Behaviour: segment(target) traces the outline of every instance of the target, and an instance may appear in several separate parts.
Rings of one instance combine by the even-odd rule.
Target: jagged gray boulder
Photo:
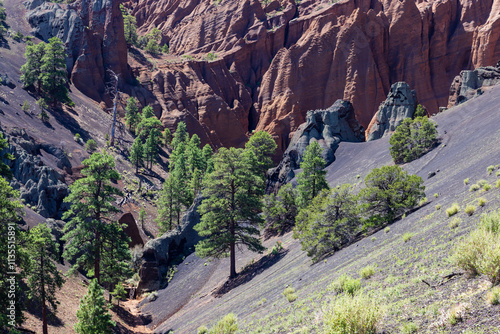
[[[202,239],[194,229],[194,226],[200,222],[200,216],[198,212],[198,208],[203,198],[199,194],[194,202],[183,218],[179,227],[164,234],[161,237],[148,241],[144,247],[141,267],[139,271],[140,281],[137,288],[139,294],[145,292],[158,290],[165,279],[166,272],[169,266],[177,257],[190,254],[194,249],[194,245]]]
[[[42,216],[48,218],[60,218],[63,212],[68,209],[68,204],[63,202],[64,198],[69,194],[68,186],[63,181],[63,176],[51,167],[44,165],[40,157],[42,150],[53,156],[54,161],[58,168],[68,171],[71,171],[71,165],[65,153],[60,149],[48,144],[42,144],[36,143],[34,139],[27,135],[25,129],[12,129],[7,136],[9,143],[8,152],[14,156],[15,160],[3,160],[12,169],[13,177],[10,183],[13,188],[19,190],[21,199],[35,210]]]
[[[471,71],[462,71],[460,75],[456,76],[450,87],[450,94],[448,104],[448,108],[461,104],[477,96],[482,94],[484,88],[493,86],[500,83],[500,60],[496,66],[481,67]]]
[[[335,160],[335,153],[341,141],[354,142],[359,142],[364,141],[364,130],[355,117],[353,106],[349,101],[337,100],[332,106],[327,109],[310,111],[307,113],[306,122],[300,125],[293,137],[279,165],[275,168],[269,170],[266,188],[267,193],[276,191],[282,185],[292,180],[295,176],[294,170],[298,169],[302,160],[303,155],[308,145],[313,141],[318,141],[319,145],[323,148],[323,157],[328,165]]]
[[[386,100],[381,104],[377,112],[374,116],[368,128],[367,142],[368,141],[379,139],[395,131],[396,128],[402,123],[405,118],[412,118],[414,114],[418,104],[415,90],[412,90],[406,82],[398,82],[392,85]]]

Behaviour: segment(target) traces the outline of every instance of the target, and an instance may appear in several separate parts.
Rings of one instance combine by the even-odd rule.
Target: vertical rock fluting
[[[65,45],[67,50],[67,65],[71,80],[75,87],[91,98],[97,101],[103,100],[105,95],[106,70],[110,69],[119,74],[124,83],[132,81],[127,62],[127,48],[124,33],[123,20],[119,6],[119,1],[111,0],[81,0],[68,5],[52,3],[36,0],[30,0],[26,4],[28,10],[27,18],[36,36],[45,41],[55,36],[59,37]]]

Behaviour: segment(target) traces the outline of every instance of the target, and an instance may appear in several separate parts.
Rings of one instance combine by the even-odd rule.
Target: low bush
[[[481,216],[481,222],[478,229],[474,230],[464,239],[455,246],[453,250],[452,261],[459,267],[465,270],[471,275],[484,274],[494,285],[500,281],[500,211]]]
[[[439,204],[438,203],[435,207],[436,211],[441,210],[441,205]]]
[[[471,179],[468,178],[464,179],[463,183],[464,181],[464,185],[468,185],[468,184],[470,180]]]
[[[235,314],[234,313],[230,313],[225,316],[210,330],[209,334],[233,334],[237,332],[238,330],[237,318]]]
[[[487,296],[487,300],[488,304],[492,305],[496,305],[500,304],[500,286],[495,286],[497,287],[493,287],[488,293]]]
[[[464,210],[466,214],[470,216],[474,214],[476,209],[477,208],[473,205],[470,205],[470,204],[466,206],[465,210]]]
[[[200,326],[197,330],[197,334],[207,334],[209,333],[208,328],[204,325]]]
[[[342,293],[343,292],[352,296],[358,291],[361,289],[361,284],[360,279],[355,279],[345,274],[341,276],[331,284],[331,288],[338,293]]]
[[[86,144],[86,150],[91,153],[93,153],[97,148],[97,144],[93,139],[89,139]]]
[[[324,321],[324,334],[346,334],[350,333],[363,334],[373,334],[377,333],[377,326],[381,319],[384,312],[379,302],[373,298],[363,294],[360,294],[352,297],[346,295],[338,296],[332,300],[329,309],[325,312]]]
[[[401,327],[401,333],[406,334],[410,334],[417,333],[418,331],[418,327],[415,323],[411,322],[410,322],[403,324]]]
[[[385,233],[389,233],[390,231],[390,227],[386,227],[384,230]]]
[[[403,240],[405,243],[411,240],[411,238],[416,234],[408,232],[404,234],[403,233],[402,239],[403,237]]]
[[[482,198],[478,198],[478,205],[482,207],[484,207],[487,202],[487,200],[485,198],[481,197]]]
[[[438,192],[437,194],[436,192],[434,195],[435,198],[438,198],[439,196]]]
[[[450,217],[456,214],[460,211],[460,207],[458,203],[454,203],[450,208],[446,209],[446,213],[448,217]]]
[[[496,184],[496,188],[500,188],[500,180],[497,180]]]
[[[487,170],[489,176],[493,171],[494,171],[495,167],[494,165],[491,165],[487,167]]]
[[[488,191],[492,189],[492,186],[489,184],[485,184],[483,187],[483,191]]]
[[[458,227],[461,222],[461,219],[457,217],[454,218],[450,221],[448,225],[450,229],[454,229]]]
[[[283,293],[283,294],[287,299],[290,302],[294,302],[298,297],[296,293],[295,294],[295,289],[291,287],[286,287]]]
[[[359,275],[364,279],[369,279],[375,272],[375,268],[371,265],[369,265],[363,268],[359,271]]]
[[[477,184],[472,184],[469,190],[471,192],[473,192],[478,190],[482,187],[481,186]]]

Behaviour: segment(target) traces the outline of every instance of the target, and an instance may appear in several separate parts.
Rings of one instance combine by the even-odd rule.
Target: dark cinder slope
[[[500,200],[500,189],[496,188],[484,193],[470,193],[463,180],[470,177],[471,184],[485,178],[491,183],[496,182],[496,176],[486,173],[486,166],[500,164],[499,128],[500,118],[500,85],[489,90],[482,96],[433,117],[438,124],[442,142],[440,146],[420,159],[404,166],[407,171],[424,177],[427,196],[431,202],[391,226],[388,234],[382,230],[336,253],[325,261],[315,264],[301,251],[299,242],[288,234],[279,239],[284,242],[285,252],[279,257],[266,256],[259,261],[259,255],[243,252],[238,255],[237,264],[242,267],[255,257],[257,273],[240,279],[244,282],[218,298],[214,293],[227,279],[228,265],[225,260],[206,263],[192,255],[179,265],[180,269],[166,289],[159,291],[157,300],[146,305],[142,310],[153,315],[152,327],[156,333],[167,333],[170,329],[176,333],[195,333],[198,326],[212,324],[229,312],[237,313],[242,333],[286,333],[309,328],[313,332],[321,332],[322,316],[322,303],[329,300],[328,284],[344,272],[357,277],[359,269],[369,264],[376,265],[378,271],[372,279],[362,284],[381,297],[389,307],[382,326],[387,333],[399,333],[399,326],[411,316],[423,331],[433,333],[433,323],[439,320],[439,314],[466,298],[470,299],[471,306],[467,320],[451,328],[452,334],[478,325],[487,333],[493,333],[498,323],[499,309],[486,306],[480,294],[485,291],[478,288],[478,295],[464,293],[472,286],[484,286],[477,280],[469,280],[462,276],[431,294],[419,278],[438,280],[440,275],[456,270],[445,260],[453,243],[476,223],[481,212],[497,210]],[[366,143],[341,143],[336,155],[338,159],[328,167],[328,180],[331,186],[346,182],[358,183],[357,188],[361,187],[365,176],[374,168],[393,163],[389,154],[389,137]],[[480,196],[485,197],[489,203],[470,218],[462,212],[457,215],[462,220],[458,229],[450,230],[444,210],[455,201],[463,206]],[[299,297],[295,303],[290,304],[281,293],[288,284],[294,287]],[[413,238],[408,242],[402,242],[402,234],[412,232]],[[387,292],[388,288],[399,289],[398,298]],[[272,247],[278,237],[265,241],[266,246]],[[430,172],[437,173],[433,178],[427,178]],[[434,313],[420,311],[435,308]],[[437,204],[442,206],[441,210],[434,209]]]

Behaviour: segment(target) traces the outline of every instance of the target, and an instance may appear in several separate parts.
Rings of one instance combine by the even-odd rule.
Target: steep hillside
[[[266,240],[264,244],[270,248],[279,239],[284,243],[284,251],[278,256],[262,256],[245,252],[238,254],[237,261],[240,270],[248,264],[249,269],[230,286],[224,285],[228,272],[227,260],[208,262],[191,255],[181,264],[167,288],[159,291],[156,301],[143,304],[142,311],[153,316],[151,326],[155,333],[195,333],[198,326],[211,324],[229,312],[237,313],[241,330],[246,333],[262,333],[321,332],[324,311],[332,293],[327,287],[336,277],[346,273],[358,278],[358,270],[370,264],[378,268],[372,279],[362,281],[363,286],[377,294],[388,308],[381,327],[387,333],[401,333],[400,326],[412,320],[419,328],[419,333],[435,333],[437,329],[433,326],[450,308],[459,303],[469,305],[463,321],[454,326],[448,325],[445,332],[460,333],[465,329],[480,328],[486,333],[497,333],[500,308],[485,305],[484,298],[488,285],[481,277],[471,280],[462,275],[454,276],[449,280],[441,278],[451,273],[460,272],[447,261],[451,248],[461,236],[477,223],[482,213],[497,210],[500,206],[500,188],[481,193],[471,193],[462,181],[469,177],[471,184],[485,178],[492,185],[498,178],[494,175],[488,175],[486,167],[500,162],[499,130],[496,125],[500,120],[500,86],[495,86],[479,97],[432,118],[437,122],[442,144],[423,157],[403,166],[407,171],[422,176],[425,181],[427,198],[430,202],[390,226],[390,230],[382,230],[338,252],[320,263],[313,264],[290,234]],[[340,143],[336,161],[328,167],[327,178],[331,186],[349,182],[361,187],[363,178],[374,168],[393,163],[389,154],[389,137],[366,143]],[[455,229],[448,227],[452,218],[447,218],[444,210],[456,201],[462,206],[475,202],[477,197],[485,197],[487,204],[470,217],[461,211],[459,226]],[[289,284],[297,291],[298,299],[291,305],[281,293]],[[437,290],[428,286],[422,280],[435,284],[443,282]],[[403,241],[402,235],[410,233],[411,239],[407,242]],[[443,209],[437,210],[435,205],[440,205]]]

